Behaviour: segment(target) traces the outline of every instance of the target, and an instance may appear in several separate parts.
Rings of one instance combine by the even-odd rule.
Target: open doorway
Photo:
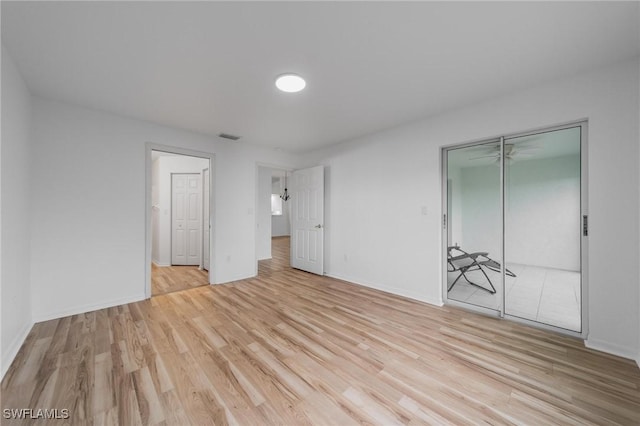
[[[147,171],[150,185],[147,194],[149,230],[147,256],[148,265],[147,284],[147,296],[155,296],[188,289],[209,284],[211,280],[211,198],[211,157],[197,155],[189,155],[179,150],[151,148],[148,154],[148,163]]]
[[[258,182],[257,189],[256,215],[257,225],[256,251],[257,263],[257,273],[260,277],[290,268],[290,241],[291,225],[290,221],[291,207],[288,184],[291,177],[291,171],[263,166],[258,166],[257,175]]]

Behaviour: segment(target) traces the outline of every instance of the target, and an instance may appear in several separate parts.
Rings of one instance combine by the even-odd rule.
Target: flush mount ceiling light
[[[286,92],[291,93],[299,92],[305,88],[306,84],[305,80],[297,74],[288,73],[278,76],[275,82],[277,88],[282,91]]]

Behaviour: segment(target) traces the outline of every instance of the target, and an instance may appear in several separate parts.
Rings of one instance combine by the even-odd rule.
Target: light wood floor
[[[2,383],[2,408],[69,408],[72,424],[197,424],[287,425],[410,424],[497,424],[640,425],[640,371],[634,362],[586,349],[578,340],[452,308],[436,307],[337,280],[288,268],[228,285],[206,286],[155,297],[149,300],[36,324]]]
[[[197,266],[175,266],[159,267],[152,263],[151,274],[152,295],[154,296],[188,289],[205,285],[208,285],[208,272],[204,270],[200,270]]]
[[[268,276],[274,273],[281,272],[288,269],[291,269],[290,264],[290,237],[286,236],[276,237],[272,238],[272,258],[267,260],[262,260],[258,262],[258,276]]]

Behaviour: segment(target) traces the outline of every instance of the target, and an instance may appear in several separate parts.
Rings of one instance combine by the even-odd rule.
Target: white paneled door
[[[292,216],[291,257],[291,266],[311,273],[323,275],[324,217],[324,169],[322,165],[312,168],[294,171],[292,176],[291,189]]]
[[[208,271],[210,268],[210,222],[209,199],[209,181],[210,177],[208,167],[202,171],[203,197],[203,236],[202,240],[203,260],[203,269]]]
[[[172,265],[200,265],[201,231],[201,178],[200,174],[172,174]]]

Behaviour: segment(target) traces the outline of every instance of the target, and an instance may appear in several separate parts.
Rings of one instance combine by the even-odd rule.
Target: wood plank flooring
[[[225,285],[200,287],[147,300],[36,324],[2,382],[2,408],[69,409],[68,424],[267,425],[431,424],[640,425],[640,370],[634,362],[586,349],[579,340],[451,308],[436,307],[345,282],[286,268],[257,277]],[[21,422],[3,419],[2,424],[38,424],[38,421]]]
[[[272,259],[262,260],[258,262],[258,276],[267,276],[277,272],[280,272],[291,268],[290,265],[290,237],[287,236],[277,237],[272,238]]]
[[[201,286],[208,285],[208,272],[204,270],[200,270],[197,266],[173,266],[159,267],[152,263],[151,274],[152,295],[154,296],[188,289]]]

